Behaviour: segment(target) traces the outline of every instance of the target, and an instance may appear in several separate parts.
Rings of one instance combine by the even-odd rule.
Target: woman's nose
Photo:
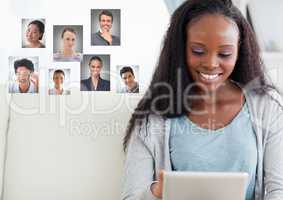
[[[211,54],[212,55],[208,55],[205,61],[204,66],[208,69],[213,69],[219,67],[219,61],[217,55]]]

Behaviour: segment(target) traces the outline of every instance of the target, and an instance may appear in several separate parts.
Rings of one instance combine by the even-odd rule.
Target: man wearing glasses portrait
[[[16,80],[10,85],[9,90],[10,93],[37,93],[38,91],[38,76],[35,72],[34,74],[34,65],[32,61],[28,59],[24,58],[25,59],[20,59],[15,61],[14,64],[14,69],[16,77]]]

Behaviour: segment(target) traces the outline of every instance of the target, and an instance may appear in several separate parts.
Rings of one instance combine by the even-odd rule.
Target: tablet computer
[[[163,200],[245,200],[248,177],[248,173],[228,172],[164,172],[163,193]]]

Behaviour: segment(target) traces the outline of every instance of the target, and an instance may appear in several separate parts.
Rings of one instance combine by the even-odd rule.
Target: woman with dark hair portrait
[[[61,34],[61,50],[57,53],[54,54],[54,61],[68,61],[72,62],[76,61],[80,62],[82,58],[82,54],[78,52],[75,51],[75,47],[76,43],[77,35],[76,31],[73,28],[69,27],[65,27]]]
[[[89,78],[81,80],[81,91],[110,91],[110,81],[106,80],[102,78],[101,77],[103,65],[103,60],[98,56],[92,56],[89,60],[88,64],[89,70]]]
[[[63,70],[59,69],[58,69],[53,72],[53,79],[54,87],[50,89],[49,89],[48,93],[51,95],[66,95],[70,94],[70,91],[69,90],[65,90],[63,87],[64,82],[65,78],[65,72]]]
[[[29,23],[26,32],[26,39],[28,43],[24,48],[45,48],[45,46],[41,41],[43,37],[45,29],[45,27],[44,23],[38,20],[34,20]]]
[[[130,120],[124,141],[124,148],[126,152],[124,181],[122,199],[127,200],[145,200],[162,199],[164,171],[240,172],[245,172],[249,174],[246,190],[246,200],[270,200],[283,199],[283,100],[276,88],[267,80],[257,41],[251,27],[238,9],[233,5],[231,0],[187,0],[173,14],[164,41],[158,63],[147,91],[138,104]]]

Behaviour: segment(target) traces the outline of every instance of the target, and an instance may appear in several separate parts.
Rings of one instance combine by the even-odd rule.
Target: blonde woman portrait
[[[56,26],[55,28],[54,26],[54,52],[56,52],[53,57],[54,61],[71,62],[80,62],[82,58],[82,27],[78,26],[76,28],[74,27],[64,27],[62,31],[60,26]]]

